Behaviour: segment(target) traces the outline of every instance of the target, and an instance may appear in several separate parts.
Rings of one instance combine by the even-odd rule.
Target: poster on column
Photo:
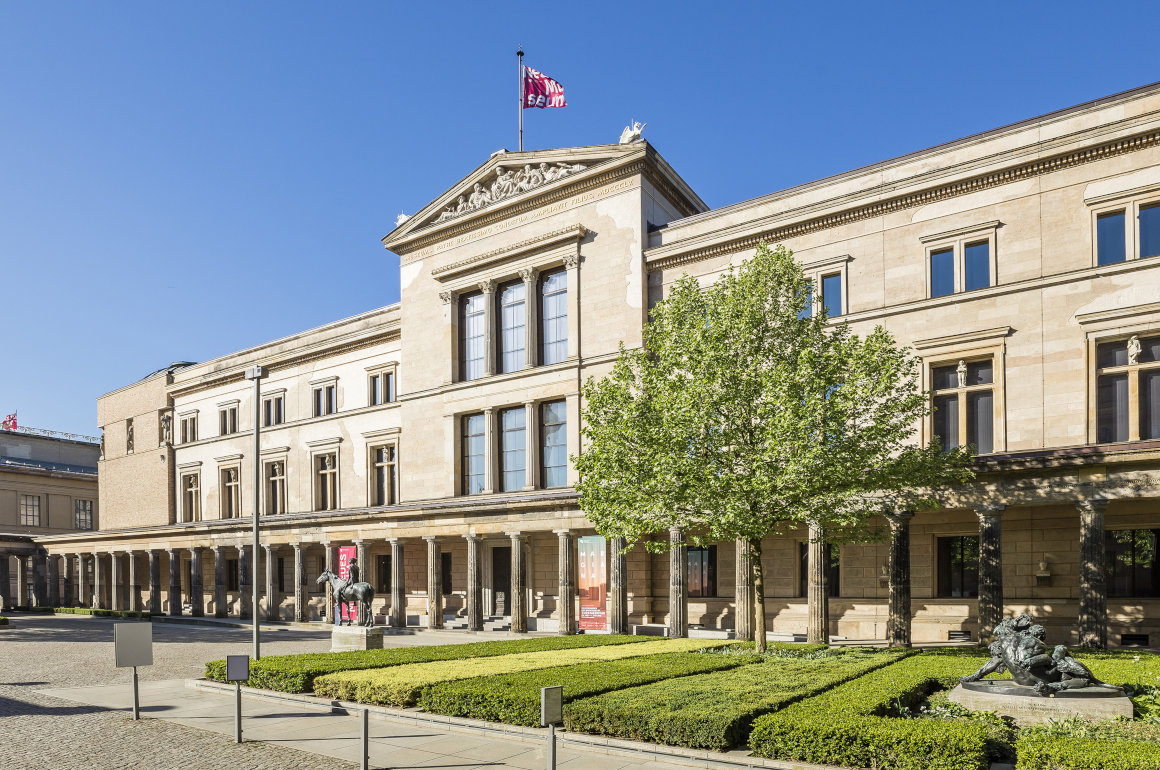
[[[580,605],[579,628],[583,630],[607,631],[607,540],[601,536],[583,536],[578,538],[577,543],[579,575],[578,586]]]
[[[357,550],[357,546],[340,546],[338,549],[338,576],[344,580],[349,580],[350,574],[350,564],[351,560],[356,558]],[[343,603],[340,612],[341,618],[345,620],[353,620],[350,610],[353,606],[348,607],[348,603]]]

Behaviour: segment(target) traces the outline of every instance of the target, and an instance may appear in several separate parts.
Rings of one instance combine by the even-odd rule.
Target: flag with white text
[[[524,94],[523,108],[545,108],[566,107],[563,86],[553,79],[534,69],[524,66],[523,90]]]
[[[0,424],[0,429],[12,431],[16,431],[18,429],[17,424],[17,413],[13,413],[6,416]]]

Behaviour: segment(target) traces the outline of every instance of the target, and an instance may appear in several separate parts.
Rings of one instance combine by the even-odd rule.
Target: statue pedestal
[[[332,641],[331,652],[378,649],[383,649],[383,628],[352,626],[334,626],[332,633]]]
[[[1013,718],[1019,726],[1038,724],[1050,719],[1057,720],[1077,716],[1092,721],[1102,721],[1122,716],[1133,717],[1133,707],[1129,698],[1121,692],[1098,687],[1078,688],[1061,692],[1051,696],[1041,696],[1031,687],[1020,685],[1010,680],[981,680],[956,686],[948,696],[949,700],[975,711],[990,711]]]

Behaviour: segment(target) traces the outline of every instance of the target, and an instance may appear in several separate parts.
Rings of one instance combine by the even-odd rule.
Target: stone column
[[[1086,647],[1103,648],[1107,647],[1106,567],[1104,516],[1109,500],[1094,498],[1076,502],[1080,515],[1080,580],[1078,626],[1080,646]]]
[[[888,558],[889,585],[887,639],[890,647],[911,647],[911,618],[912,614],[911,599],[910,556],[910,525],[914,515],[912,511],[900,511],[887,516],[891,532],[890,548]]]
[[[179,616],[183,614],[180,572],[180,550],[175,548],[167,549],[169,572],[169,588],[168,592],[169,616]]]
[[[480,281],[479,288],[483,292],[484,308],[484,319],[485,333],[484,337],[485,349],[485,375],[492,375],[496,373],[496,335],[495,324],[496,320],[495,295],[496,282],[492,280]]]
[[[404,629],[407,625],[404,560],[404,545],[399,539],[391,539],[391,566],[392,572],[390,617],[391,625]]]
[[[752,642],[755,638],[754,625],[754,602],[752,561],[748,541],[743,538],[738,538],[735,545],[735,610],[736,614],[735,629],[735,639]]]
[[[0,613],[12,606],[11,591],[10,554],[6,552],[0,551]]]
[[[480,538],[473,534],[463,535],[467,542],[467,582],[466,603],[468,631],[483,631],[482,578],[482,564]]]
[[[33,580],[33,604],[38,607],[50,606],[48,600],[48,585],[47,576],[46,559],[43,553],[37,553],[30,557]]]
[[[526,577],[524,565],[523,545],[527,535],[517,532],[508,533],[511,543],[511,590],[510,605],[511,631],[515,633],[526,633],[528,629],[527,616],[526,587]]]
[[[238,546],[239,556],[239,614],[239,618],[252,618],[251,612],[255,609],[252,606],[252,570],[250,560],[254,555],[250,545]]]
[[[577,581],[576,577],[575,536],[569,529],[554,530],[558,537],[558,607],[559,635],[571,635],[577,632],[576,611]]]
[[[580,325],[580,308],[579,304],[580,284],[578,273],[580,260],[579,251],[579,244],[576,243],[576,254],[566,254],[563,259],[567,280],[567,291],[566,300],[567,304],[568,354],[569,359],[578,357],[580,353],[580,337],[579,333]]]
[[[266,606],[265,619],[273,621],[279,618],[279,601],[278,587],[276,583],[276,556],[275,545],[264,545],[266,587]]]
[[[89,589],[87,571],[87,560],[85,554],[77,554],[75,558],[77,573],[77,588],[76,607],[85,607],[90,605],[89,596]]]
[[[428,606],[427,621],[427,629],[439,629],[443,628],[442,607],[441,565],[441,552],[439,542],[435,536],[423,536],[427,544],[427,602]]]
[[[608,599],[608,623],[609,631],[614,634],[628,634],[627,611],[627,586],[626,541],[624,537],[615,537],[608,540],[609,554]]]
[[[525,368],[530,368],[537,365],[538,357],[538,319],[539,313],[537,273],[536,268],[527,268],[519,271],[520,278],[523,282],[525,290]]]
[[[191,613],[192,617],[204,617],[204,587],[203,562],[202,558],[204,547],[194,547],[190,549],[191,555],[191,570],[190,593]]]
[[[149,613],[160,614],[162,609],[160,569],[160,550],[151,548],[148,552],[149,563],[148,567],[149,575],[150,594],[149,601]]]
[[[121,558],[119,553],[114,552],[109,553],[110,571],[110,580],[109,584],[110,588],[110,609],[116,611],[124,610],[125,608],[123,600],[125,584],[125,577]]]
[[[93,567],[93,586],[92,607],[95,609],[102,609],[107,608],[105,601],[105,596],[106,588],[108,583],[107,578],[104,574],[104,569],[102,561],[102,554],[98,553],[92,553]]]
[[[1004,603],[1001,555],[1001,518],[1005,505],[976,506],[979,523],[978,599],[979,641],[990,642],[995,627],[1002,620]]]
[[[29,603],[27,592],[27,584],[28,566],[27,561],[28,557],[22,554],[15,555],[16,567],[16,598],[15,607],[26,607]]]
[[[359,539],[354,541],[356,548],[356,556],[361,572],[360,582],[371,583],[371,570],[368,559],[368,546],[365,540]],[[360,602],[358,605],[358,621],[360,625],[366,622],[365,612]],[[373,605],[370,610],[373,614]]]
[[[138,559],[135,552],[129,550],[126,554],[128,566],[128,578],[129,588],[127,609],[131,611],[141,611],[141,588],[139,580],[138,565]]]
[[[306,605],[307,601],[306,577],[303,553],[303,546],[301,542],[294,542],[292,545],[294,556],[294,620],[301,623],[307,621]]]
[[[682,527],[674,526],[669,529],[670,543],[670,573],[668,633],[670,637],[686,637],[688,632],[687,581],[688,564],[687,551]]]
[[[322,544],[325,554],[325,569],[330,572],[336,575],[338,574],[338,561],[337,546],[325,540]],[[335,603],[335,599],[330,582],[328,581],[324,589],[325,597],[325,617],[332,623],[335,621],[334,614],[336,610]]]
[[[74,607],[74,590],[73,569],[74,564],[71,554],[60,554],[60,567],[62,574],[62,586],[61,607]],[[0,594],[7,592],[7,558],[0,554],[0,559],[3,563],[4,574],[0,579]]]
[[[47,555],[43,558],[46,564],[47,576],[47,593],[46,597],[48,606],[55,607],[62,606],[60,596],[60,585],[58,569],[59,561],[57,555]]]
[[[213,598],[213,617],[218,618],[224,618],[228,616],[227,608],[226,573],[226,560],[223,554],[223,547],[215,544],[211,549],[214,561]]]
[[[828,610],[829,588],[828,581],[829,573],[828,544],[823,540],[825,532],[820,528],[810,523],[807,559],[807,643],[829,644],[829,615]]]

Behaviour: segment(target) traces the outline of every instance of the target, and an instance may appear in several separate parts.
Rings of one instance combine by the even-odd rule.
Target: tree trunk
[[[762,561],[762,549],[760,539],[751,539],[749,543],[753,574],[753,587],[754,595],[753,608],[755,615],[753,626],[755,641],[755,651],[760,652],[765,652],[767,635],[766,626],[764,572]]]

